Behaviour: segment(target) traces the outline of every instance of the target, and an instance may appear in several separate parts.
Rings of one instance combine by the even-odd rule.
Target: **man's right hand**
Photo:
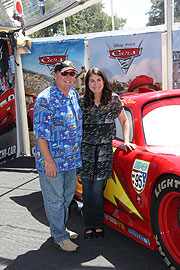
[[[58,172],[56,164],[53,159],[51,160],[45,161],[45,163],[46,175],[52,178],[56,178],[57,172]]]

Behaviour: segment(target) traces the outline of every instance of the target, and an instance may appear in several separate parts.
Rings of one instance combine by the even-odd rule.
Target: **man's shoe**
[[[77,251],[78,245],[77,245],[74,243],[69,239],[67,240],[65,240],[56,244],[62,251],[70,252],[74,252]]]
[[[70,230],[67,228],[66,229],[66,230],[69,234],[70,239],[73,240],[77,239],[79,236],[79,234]]]

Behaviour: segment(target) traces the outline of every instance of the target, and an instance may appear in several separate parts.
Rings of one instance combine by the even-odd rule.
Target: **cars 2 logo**
[[[39,63],[45,65],[50,73],[52,77],[52,75],[54,70],[54,66],[58,63],[62,61],[65,61],[67,57],[67,56],[65,53],[64,55],[60,55],[46,56],[39,56]]]
[[[50,65],[54,65],[59,62],[66,60],[66,55],[58,55],[54,56],[45,56],[39,57],[39,63],[42,64]]]
[[[140,56],[142,52],[142,48],[140,47],[142,43],[142,40],[137,48],[131,48],[115,49],[111,49],[109,45],[107,44],[109,48],[109,57],[115,59],[120,66],[124,74],[126,74],[132,63],[135,57],[136,57]]]
[[[122,49],[110,50],[109,53],[110,57],[115,58],[125,59],[133,57],[136,57],[141,55],[141,48],[130,48],[128,49]]]

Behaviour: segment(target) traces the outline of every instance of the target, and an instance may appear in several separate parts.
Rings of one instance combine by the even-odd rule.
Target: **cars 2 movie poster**
[[[161,32],[154,32],[150,33],[145,33],[126,35],[119,35],[100,37],[96,37],[88,40],[89,49],[90,67],[96,66],[104,71],[107,76],[109,81],[113,84],[117,91],[121,92],[121,90],[127,90],[130,83],[135,77],[141,75],[146,75],[154,78],[154,83],[158,83],[161,87],[162,81],[162,53],[161,36]]]

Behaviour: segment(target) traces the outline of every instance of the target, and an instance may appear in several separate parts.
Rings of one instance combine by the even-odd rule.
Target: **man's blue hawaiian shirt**
[[[50,152],[57,166],[59,172],[67,171],[69,170],[78,168],[82,166],[80,151],[81,142],[82,136],[82,112],[79,106],[78,101],[78,94],[72,86],[69,92],[69,97],[66,97],[56,86],[54,82],[53,82],[51,87],[48,88],[41,92],[36,99],[34,107],[34,119],[35,149],[36,155],[35,153],[36,169],[42,172],[45,172],[45,163],[36,142],[36,138],[47,140],[48,142]]]

